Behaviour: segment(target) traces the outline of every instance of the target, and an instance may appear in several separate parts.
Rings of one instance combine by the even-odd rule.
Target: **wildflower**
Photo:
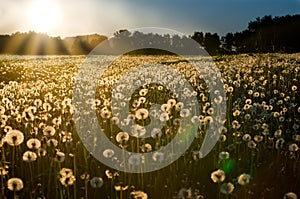
[[[56,135],[55,134],[55,128],[52,126],[46,126],[43,130],[43,134],[48,137]]]
[[[107,149],[103,151],[103,156],[106,158],[112,158],[114,155],[114,151],[111,149]]]
[[[275,147],[277,149],[282,149],[285,141],[283,138],[278,138],[280,139],[276,140]]]
[[[168,105],[170,105],[170,107],[174,107],[176,104],[176,100],[174,99],[169,99],[167,102]]]
[[[115,185],[114,187],[116,191],[124,191],[128,189],[130,187],[128,185],[124,186],[119,185]]]
[[[191,114],[190,113],[189,109],[182,109],[180,112],[180,116],[183,117],[187,117]]]
[[[294,144],[290,144],[289,147],[289,151],[291,152],[295,152],[299,150],[299,148],[297,144],[293,143]]]
[[[214,183],[219,183],[224,181],[225,179],[225,172],[223,170],[219,169],[211,173],[211,178]]]
[[[134,124],[132,127],[131,135],[138,138],[144,136],[146,134],[146,130],[145,127],[141,126],[137,124]]]
[[[160,118],[159,116],[160,121],[164,122],[169,120],[169,116],[168,113],[164,112],[160,115]]]
[[[23,144],[24,139],[24,135],[21,131],[17,130],[11,130],[6,134],[5,139],[6,143],[12,146],[17,146],[21,144],[22,142]]]
[[[10,178],[7,182],[8,189],[12,191],[19,191],[23,189],[23,181],[19,178]]]
[[[292,86],[292,91],[296,91],[297,90],[297,86],[295,85]]]
[[[148,152],[152,151],[152,147],[151,144],[147,143],[143,145],[142,146],[141,148],[142,152]]]
[[[141,163],[141,155],[131,155],[128,159],[129,164],[133,166],[139,166]]]
[[[103,183],[103,179],[100,177],[94,177],[90,180],[90,184],[92,188],[98,188],[102,187]]]
[[[53,147],[53,148],[57,147],[58,143],[59,142],[55,139],[49,139],[47,142],[47,146],[49,147]]]
[[[6,164],[4,167],[0,167],[0,176],[4,176],[8,174],[8,168],[9,168]]]
[[[135,117],[139,120],[143,120],[148,118],[149,113],[147,109],[143,108],[139,109],[136,111]]]
[[[177,104],[176,102],[175,108],[178,112],[179,111],[184,107],[184,103],[180,102],[178,102]]]
[[[250,149],[252,149],[256,148],[256,146],[257,144],[253,141],[252,140],[248,142],[247,145]]]
[[[62,168],[59,173],[60,173],[60,176],[63,177],[68,177],[73,175],[73,173],[72,169],[66,168]]]
[[[220,188],[220,192],[224,194],[231,194],[232,193],[234,189],[234,185],[231,183],[230,182],[222,184]]]
[[[129,139],[129,134],[126,132],[119,132],[116,136],[116,141],[120,144],[122,144],[128,141]]]
[[[251,135],[247,134],[244,134],[242,138],[243,140],[247,142],[251,140]]]
[[[259,135],[255,135],[254,137],[254,141],[258,142],[257,143],[262,141],[263,140],[263,136]]]
[[[63,186],[67,187],[73,185],[76,180],[75,176],[73,175],[69,176],[65,176],[60,178],[60,181]]]
[[[36,160],[37,158],[37,154],[34,152],[30,151],[26,151],[23,155],[22,159],[24,160],[22,161],[28,162],[32,162]]]
[[[142,96],[146,96],[148,92],[148,89],[142,89],[139,91],[139,95]]]
[[[287,192],[289,193],[285,193],[283,197],[283,199],[297,199],[298,198],[296,194],[292,192]]]
[[[119,176],[119,173],[117,172],[112,173],[110,170],[106,170],[105,173],[108,179],[111,179],[116,176]]]
[[[220,160],[224,160],[229,159],[230,155],[229,152],[223,151],[219,153],[219,158]]]
[[[148,199],[148,195],[142,191],[133,191],[129,194],[132,195],[134,199]]]
[[[156,162],[162,162],[164,159],[164,154],[160,152],[155,152],[152,157],[152,159]]]
[[[65,159],[65,153],[58,151],[57,150],[55,157],[55,161],[59,162],[63,162]]]
[[[251,177],[249,174],[246,174],[244,173],[240,175],[237,180],[238,182],[238,184],[243,185],[241,186],[248,184],[249,184]]]
[[[162,136],[162,132],[161,129],[157,128],[153,128],[151,132],[151,137],[154,138],[160,138]]]

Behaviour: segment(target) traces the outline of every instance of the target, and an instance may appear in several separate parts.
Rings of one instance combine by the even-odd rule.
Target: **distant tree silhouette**
[[[75,55],[87,54],[93,50],[97,45],[104,41],[102,47],[96,52],[108,54],[111,53],[117,54],[123,52],[124,49],[139,49],[136,53],[146,53],[159,54],[163,52],[154,49],[150,50],[144,50],[139,48],[145,46],[152,48],[159,46],[165,49],[181,53],[196,54],[203,48],[211,55],[237,53],[251,53],[282,52],[289,53],[300,52],[300,15],[273,17],[269,14],[261,18],[259,17],[248,23],[247,29],[240,32],[232,33],[228,33],[220,39],[218,33],[211,33],[195,32],[190,36],[168,35],[170,34],[161,35],[153,33],[144,33],[136,31],[132,33],[126,29],[122,29],[115,32],[113,37],[109,39],[105,36],[95,34],[72,37],[67,37],[63,39],[59,37],[50,37],[46,34],[36,33],[32,31],[25,33],[16,32],[10,35],[0,35],[0,54],[6,54],[35,55],[60,55],[64,54]],[[190,37],[200,44],[198,46],[191,42]]]

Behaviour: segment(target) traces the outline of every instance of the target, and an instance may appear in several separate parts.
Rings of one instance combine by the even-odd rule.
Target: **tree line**
[[[191,36],[168,35],[170,34],[161,35],[152,33],[130,32],[126,29],[115,32],[114,37],[110,38],[105,36],[96,34],[72,37],[68,37],[63,39],[59,37],[51,37],[45,34],[37,33],[31,31],[27,33],[22,33],[18,32],[11,35],[0,35],[0,54],[6,54],[35,55],[78,55],[90,53],[99,43],[104,42],[104,49],[100,52],[107,53],[119,53],[122,49],[123,45],[127,45],[126,48],[131,49],[139,48],[139,46],[148,46],[151,50],[151,46],[164,46],[170,51],[181,52],[190,54],[197,53],[200,49],[205,49],[210,55],[240,53],[261,53],[276,52],[289,53],[300,52],[300,15],[289,15],[278,17],[273,17],[269,14],[248,23],[248,28],[240,32],[232,33],[228,33],[224,36],[220,37],[217,33],[212,33],[194,32]],[[153,49],[147,53],[162,53],[160,51]],[[200,46],[190,42],[190,38],[194,39]],[[134,53],[145,53],[145,50],[139,50]]]

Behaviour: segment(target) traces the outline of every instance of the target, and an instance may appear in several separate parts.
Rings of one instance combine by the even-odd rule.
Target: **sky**
[[[33,31],[46,33],[51,36],[59,36],[63,37],[96,33],[108,36],[121,29],[131,29],[145,27],[156,27],[172,29],[185,34],[190,35],[197,31],[217,33],[220,35],[224,35],[229,32],[236,32],[246,29],[249,21],[253,21],[258,17],[263,17],[264,15],[281,16],[287,15],[300,14],[300,0],[0,0],[0,34],[10,34],[18,31],[23,32]]]

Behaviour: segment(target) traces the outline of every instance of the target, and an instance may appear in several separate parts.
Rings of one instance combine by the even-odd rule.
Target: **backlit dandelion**
[[[145,192],[141,191],[134,191],[130,192],[130,195],[135,199],[148,199],[148,196]]]
[[[143,120],[148,118],[149,113],[147,109],[143,108],[139,109],[138,109],[135,114],[135,117],[139,120]]]
[[[36,160],[37,158],[37,154],[34,152],[30,151],[26,151],[23,155],[22,159],[23,159],[24,162],[32,162]]]
[[[114,151],[111,149],[105,149],[103,152],[103,156],[106,158],[112,158],[114,155]]]
[[[23,181],[19,178],[10,178],[7,182],[7,188],[11,191],[19,191],[23,189],[24,185],[23,186]]]
[[[211,178],[214,183],[219,183],[224,181],[225,179],[225,172],[223,170],[219,169],[211,173]]]
[[[298,198],[296,194],[293,192],[287,192],[289,193],[285,193],[283,197],[283,199],[297,199]]]
[[[243,186],[249,184],[251,177],[249,174],[244,173],[240,175],[239,174],[237,181],[239,182],[237,183]]]
[[[231,182],[227,182],[229,183],[223,183],[220,188],[220,192],[224,194],[231,194],[233,191],[235,187],[234,186]]]
[[[55,135],[55,131],[56,132],[54,127],[52,126],[46,126],[43,130],[43,134],[48,137],[53,136]]]
[[[12,146],[17,146],[21,144],[22,142],[23,144],[24,139],[24,135],[21,131],[17,130],[11,130],[6,134],[5,139],[6,143]]]
[[[101,188],[103,185],[103,179],[100,177],[94,177],[90,180],[90,184],[92,188]]]

